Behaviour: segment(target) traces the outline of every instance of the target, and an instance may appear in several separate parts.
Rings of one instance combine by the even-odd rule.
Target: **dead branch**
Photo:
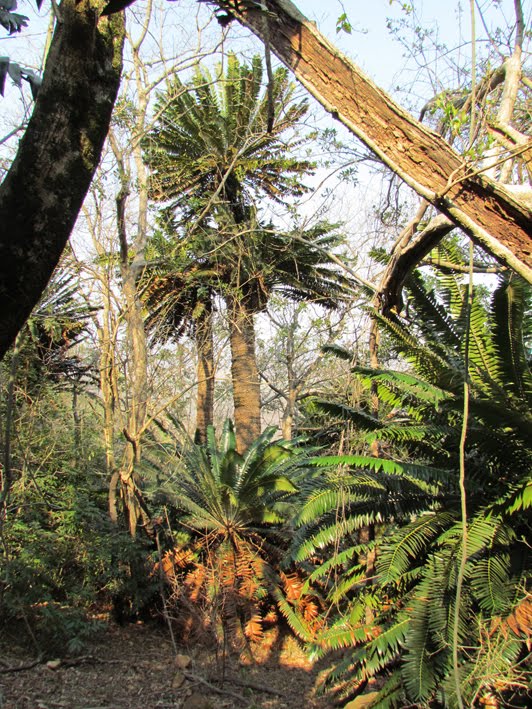
[[[230,696],[236,699],[241,702],[240,706],[246,706],[246,702],[245,698],[241,695],[231,691],[218,687],[210,682],[199,676],[189,672],[183,671],[183,675],[190,681],[196,682],[201,684],[205,686],[212,691],[224,695]]]
[[[402,305],[401,291],[407,277],[420,261],[454,228],[454,224],[444,215],[439,215],[430,221],[428,225],[403,247],[398,243],[382,279],[377,298],[382,311],[385,315],[394,309],[400,312]]]

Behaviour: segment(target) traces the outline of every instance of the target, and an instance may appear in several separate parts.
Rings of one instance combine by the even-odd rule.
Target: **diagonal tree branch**
[[[258,36],[264,40],[264,27],[267,22],[271,49],[330,114],[342,123],[421,196],[434,206],[499,260],[532,282],[532,211],[525,201],[519,200],[501,185],[474,170],[439,136],[418,122],[378,87],[353,63],[337,50],[295,6],[290,0],[265,0],[261,4],[234,0],[219,0],[215,3],[231,13]],[[526,153],[532,150],[532,140],[521,149]]]

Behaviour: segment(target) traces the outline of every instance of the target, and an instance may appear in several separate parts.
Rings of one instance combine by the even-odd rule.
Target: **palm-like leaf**
[[[145,158],[152,171],[151,190],[153,199],[169,203],[171,210],[182,209],[189,213],[213,198],[240,210],[257,192],[280,202],[288,196],[302,194],[305,190],[297,176],[309,173],[313,166],[309,161],[289,157],[298,139],[280,140],[279,136],[302,119],[308,109],[308,101],[294,102],[294,85],[290,83],[286,69],[276,69],[272,88],[275,111],[273,129],[268,133],[268,98],[265,92],[261,98],[262,65],[259,57],[254,57],[250,66],[240,63],[233,53],[227,59],[228,68],[225,77],[214,79],[206,69],[198,69],[191,86],[184,85],[176,76],[169,85],[167,92],[160,96],[156,109],[161,117],[144,142]]]
[[[373,676],[402,661],[379,696],[384,706],[395,701],[417,702],[424,707],[451,686],[453,629],[457,610],[459,654],[465,670],[461,676],[464,699],[497,686],[510,687],[530,636],[523,625],[511,620],[515,631],[500,630],[523,601],[530,561],[525,539],[530,536],[530,520],[525,510],[532,504],[532,420],[530,412],[530,374],[522,338],[523,320],[526,314],[526,286],[512,276],[504,276],[487,306],[476,297],[469,319],[471,392],[466,448],[466,483],[468,530],[464,585],[459,609],[455,608],[456,586],[463,539],[458,485],[458,452],[463,413],[463,350],[466,324],[465,295],[461,282],[450,273],[439,281],[436,291],[428,292],[417,274],[410,282],[411,323],[377,315],[399,352],[412,364],[415,373],[353,367],[354,375],[368,387],[375,386],[382,404],[392,410],[388,418],[378,421],[366,412],[321,404],[323,409],[355,424],[368,443],[375,440],[388,444],[386,450],[400,449],[408,463],[361,456],[342,456],[317,459],[314,463],[329,470],[325,484],[315,484],[297,518],[294,558],[318,564],[310,580],[324,584],[343,613],[316,641],[331,649],[347,643],[351,631],[355,651],[350,660],[331,672],[331,680],[353,687],[361,678]],[[379,552],[373,590],[379,604],[373,622],[376,638],[361,637],[362,620],[353,628],[347,622],[367,584],[358,562],[360,547],[358,531],[370,522],[387,523],[376,543]],[[508,658],[503,678],[495,673],[481,676],[475,668],[487,665],[486,626],[491,623],[501,631],[490,639],[497,668]],[[513,641],[508,645],[503,635],[513,632]],[[342,467],[335,476],[334,465]]]
[[[184,455],[179,473],[179,487],[176,491],[176,505],[183,513],[180,519],[182,526],[194,535],[198,559],[185,574],[184,585],[191,590],[191,600],[207,599],[211,605],[222,609],[221,623],[237,623],[238,618],[246,617],[250,626],[243,632],[260,636],[263,602],[275,588],[274,574],[271,562],[279,562],[281,551],[279,544],[279,525],[286,521],[282,504],[297,491],[294,480],[305,466],[309,452],[292,442],[272,440],[276,430],[272,427],[264,431],[243,456],[237,452],[234,428],[231,420],[226,420],[219,441],[212,426],[207,429],[205,445],[192,445]]]

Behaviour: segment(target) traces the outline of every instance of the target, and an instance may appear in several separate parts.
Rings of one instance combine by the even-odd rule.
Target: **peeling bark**
[[[231,10],[239,20],[263,40],[268,39],[272,50],[331,115],[342,123],[412,188],[499,260],[532,282],[532,210],[517,200],[496,182],[474,171],[441,137],[418,122],[371,81],[360,69],[337,50],[299,11],[289,0],[265,0],[260,4],[268,10],[252,8],[239,10],[241,4],[235,0],[226,0],[219,5]],[[527,150],[532,150],[531,140]]]
[[[392,257],[383,277],[379,288],[378,297],[379,306],[385,316],[394,308],[400,313],[402,306],[402,298],[401,294],[406,278],[424,258],[439,244],[442,239],[454,229],[454,225],[445,215],[439,215],[430,221],[427,227],[417,234],[402,247],[399,243],[393,251]]]
[[[17,155],[0,188],[0,313],[0,357],[4,355],[40,297],[58,261],[71,232],[99,161],[120,81],[124,32],[124,19],[122,13],[97,20],[105,0],[63,0],[61,7],[62,22],[57,24],[46,63],[43,81],[28,127],[20,143]]]

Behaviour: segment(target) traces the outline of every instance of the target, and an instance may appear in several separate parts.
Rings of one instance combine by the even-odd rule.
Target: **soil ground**
[[[227,658],[224,663],[214,650],[196,645],[179,647],[177,656],[167,632],[159,626],[148,624],[134,624],[122,627],[110,625],[87,647],[87,652],[79,657],[32,664],[31,658],[0,644],[0,709],[107,709],[111,708],[146,709],[158,708],[207,709],[324,709],[333,705],[327,700],[315,695],[314,686],[320,669],[309,662],[296,640],[289,633],[282,636],[276,631],[251,661],[235,654]]]

